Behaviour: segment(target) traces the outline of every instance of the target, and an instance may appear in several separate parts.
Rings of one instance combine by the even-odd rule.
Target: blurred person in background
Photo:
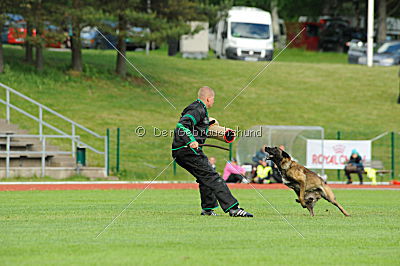
[[[267,154],[265,151],[265,149],[267,145],[263,145],[260,150],[256,152],[255,156],[252,159],[253,163],[256,167],[261,164],[262,164],[262,161],[266,158]]]
[[[237,161],[234,157],[231,162],[227,162],[227,163],[224,169],[223,178],[224,179],[226,183],[238,183],[242,182],[247,183],[247,179],[244,178],[246,171],[245,169],[238,165]]]
[[[269,165],[268,165],[266,160],[263,160],[260,165],[257,166],[257,174],[253,181],[256,183],[263,184],[267,184],[271,182],[270,178],[271,178],[272,171],[272,167]]]
[[[257,173],[256,173],[258,165],[260,165],[262,164],[262,160],[263,162],[267,156],[267,152],[266,154],[265,149],[267,146],[268,145],[263,145],[260,149],[260,150],[256,152],[255,156],[253,156],[252,161],[252,165],[253,165],[252,169],[252,173],[251,174],[252,178],[255,178]]]
[[[347,184],[352,184],[352,180],[350,174],[353,173],[357,173],[360,181],[360,184],[363,184],[363,177],[362,175],[364,171],[364,167],[362,163],[362,158],[355,148],[353,149],[350,156],[349,160],[346,165],[345,168],[345,174],[348,180],[347,179]]]

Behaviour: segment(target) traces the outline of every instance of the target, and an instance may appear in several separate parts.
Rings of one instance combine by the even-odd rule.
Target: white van
[[[210,48],[214,50],[218,58],[225,58],[251,61],[268,60],[272,60],[273,52],[273,34],[271,22],[271,17],[270,13],[258,8],[244,7],[234,7],[229,10],[227,18],[218,22],[210,37]]]

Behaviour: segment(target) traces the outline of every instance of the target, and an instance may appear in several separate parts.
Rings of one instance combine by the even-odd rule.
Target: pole
[[[321,151],[323,159],[322,162],[322,176],[325,176],[325,172],[324,157],[324,142],[325,136],[324,129],[322,129],[321,134],[322,139],[321,144],[321,149],[322,149]]]
[[[341,180],[340,171],[340,169],[338,169],[337,172],[337,179],[340,180]],[[341,138],[341,132],[339,131],[337,131],[337,140],[340,140]]]
[[[395,133],[393,132],[391,132],[391,179],[393,180],[395,176]]]
[[[6,148],[7,155],[6,160],[6,178],[9,178],[10,176],[10,140],[11,142],[10,137],[8,134],[6,138],[7,139]]]
[[[373,45],[374,25],[374,0],[368,0],[368,16],[367,35],[367,63],[368,67],[372,67],[373,63]]]
[[[76,155],[75,140],[75,126],[76,125],[72,124],[72,129],[71,133],[72,137],[72,156],[74,159]]]
[[[10,123],[10,93],[9,89],[6,89],[6,99],[7,103],[6,110],[6,122],[9,123]]]
[[[117,128],[117,137],[116,154],[116,168],[117,174],[120,170],[120,128]]]
[[[45,167],[46,151],[46,138],[44,135],[42,138],[42,148],[41,165],[41,177],[45,177]]]
[[[43,132],[43,113],[42,106],[39,106],[39,132],[40,138],[42,138]]]
[[[106,148],[107,146],[106,153],[106,173],[108,177],[109,175],[109,159],[110,151],[109,153],[110,141],[110,130],[111,129],[107,128],[106,133]]]

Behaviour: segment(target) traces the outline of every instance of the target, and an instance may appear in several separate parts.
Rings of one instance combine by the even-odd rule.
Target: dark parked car
[[[347,51],[346,42],[351,41],[351,29],[349,26],[348,22],[341,20],[328,20],[323,27],[320,32],[319,49],[323,51],[331,51],[342,52]]]
[[[106,37],[101,36],[97,30],[97,27],[86,27],[82,29],[80,37],[81,39],[81,43],[83,48],[98,49],[113,49],[112,45],[116,46],[117,44],[117,37],[107,32],[100,29],[101,33]]]
[[[373,57],[373,64],[375,65],[384,66],[388,66],[399,65],[400,63],[400,41],[390,41],[392,42],[387,42],[381,45],[376,52]],[[367,64],[367,58],[365,54],[364,56],[360,57],[358,61],[359,64]]]
[[[351,27],[347,21],[339,19],[332,19],[326,21],[323,27],[320,32],[319,49],[323,51],[327,51],[346,52],[350,49],[349,45],[351,40],[356,39],[365,42],[366,40],[366,35],[364,32]]]
[[[117,36],[107,32],[100,29],[101,33],[107,38],[107,40],[98,32],[96,27],[84,27],[81,32],[81,40],[83,48],[98,49],[113,49],[112,45],[116,47],[117,45]],[[143,28],[137,27],[132,27],[130,33],[132,36],[125,39],[127,50],[134,50],[138,48],[145,48],[146,44],[143,40],[140,40],[140,37],[143,36]],[[109,26],[115,27],[116,25],[114,24]],[[136,35],[139,38],[135,38]]]

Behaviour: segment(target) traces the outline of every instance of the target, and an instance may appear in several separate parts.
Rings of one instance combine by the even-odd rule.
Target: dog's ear
[[[290,160],[290,158],[289,154],[284,151],[282,151],[282,154],[283,158],[289,158]]]

